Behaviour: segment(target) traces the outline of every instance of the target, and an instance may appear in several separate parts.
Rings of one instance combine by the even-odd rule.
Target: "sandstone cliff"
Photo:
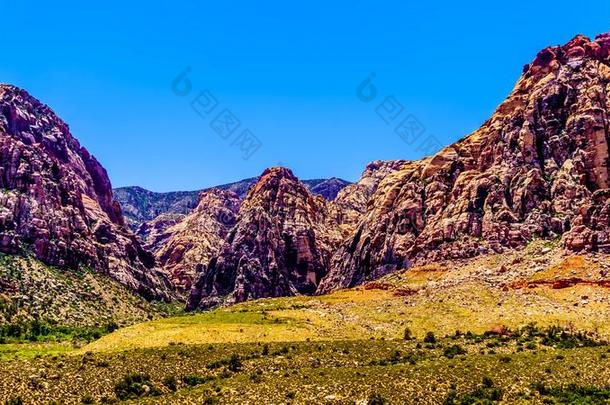
[[[339,238],[338,234],[326,226],[328,215],[328,202],[323,198],[312,194],[287,168],[272,168],[265,171],[250,192],[240,208],[235,227],[231,230],[218,254],[201,273],[191,292],[188,308],[207,307],[223,302],[238,302],[255,298],[285,296],[299,294],[314,294],[319,282],[329,267],[331,254]]]
[[[113,278],[148,299],[165,299],[169,297],[167,279],[154,266],[154,258],[142,248],[134,236],[126,230],[120,207],[113,199],[111,185],[105,170],[70,133],[68,126],[47,107],[24,91],[10,85],[0,85],[0,252],[15,254],[31,254],[45,263],[66,268],[90,267]]]
[[[526,67],[514,90],[480,129],[431,157],[407,164],[382,180],[367,206],[367,210],[352,236],[345,241],[334,256],[330,272],[320,285],[319,292],[352,286],[402,268],[434,261],[467,257],[521,247],[536,238],[560,239],[567,250],[610,251],[610,221],[608,155],[610,98],[610,33],[591,41],[580,35],[565,45],[545,49]]]
[[[156,252],[156,256],[160,265],[170,272],[172,284],[182,292],[189,291],[195,278],[203,266],[207,264],[213,255],[217,254],[230,229],[235,225],[237,213],[241,202],[237,194],[219,189],[212,189],[201,193],[198,205],[195,210],[174,225],[165,230],[162,237],[167,238]]]

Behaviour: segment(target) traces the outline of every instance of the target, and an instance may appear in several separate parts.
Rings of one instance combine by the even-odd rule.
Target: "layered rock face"
[[[12,86],[0,85],[0,252],[12,254],[31,254],[47,264],[70,268],[87,266],[109,275],[132,290],[149,299],[169,299],[167,279],[154,267],[154,259],[125,228],[120,206],[113,200],[111,185],[105,170],[78,142],[70,133],[67,125],[48,108],[24,91]]]
[[[319,282],[328,270],[333,249],[340,236],[327,226],[328,204],[324,198],[312,194],[287,168],[272,168],[265,171],[250,192],[240,208],[235,227],[229,233],[219,253],[201,273],[191,292],[188,308],[204,308],[223,302],[238,302],[255,298],[285,296],[299,294],[314,294]]]
[[[545,49],[526,67],[514,90],[480,129],[462,140],[423,160],[406,164],[383,179],[368,204],[366,212],[354,233],[335,254],[330,272],[320,285],[319,292],[327,292],[337,288],[349,287],[411,265],[446,259],[461,258],[523,246],[535,238],[560,238],[568,250],[610,251],[609,157],[610,99],[610,33],[591,40],[579,35],[566,45]]]
[[[163,248],[172,234],[167,230],[170,228],[181,222],[187,215],[176,213],[164,213],[159,215],[152,220],[141,224],[138,228],[135,233],[142,242],[143,247],[150,252],[156,252]]]
[[[368,164],[361,176],[360,180],[356,183],[348,185],[340,190],[335,198],[330,205],[329,211],[328,227],[337,227],[340,233],[345,237],[349,237],[367,209],[367,205],[371,196],[376,190],[381,180],[391,173],[401,168],[408,161],[400,160],[394,160],[392,161],[375,161]]]
[[[217,254],[230,229],[234,226],[241,201],[235,192],[216,189],[212,189],[201,193],[198,206],[188,215],[174,225],[168,228],[157,237],[156,243],[162,242],[161,247],[155,251],[159,264],[171,274],[172,284],[181,292],[189,291],[196,276],[209,261],[213,255]]]

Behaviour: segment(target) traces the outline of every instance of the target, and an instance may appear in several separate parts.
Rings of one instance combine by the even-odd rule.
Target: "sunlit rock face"
[[[154,258],[142,248],[133,235],[126,230],[120,207],[113,199],[111,185],[105,170],[70,133],[68,126],[47,107],[23,90],[7,85],[0,85],[0,252],[12,254],[31,254],[47,264],[74,269],[84,266],[108,275],[148,299],[170,299],[169,284],[164,274],[155,268]]]
[[[406,164],[383,179],[370,199],[360,222],[334,255],[329,273],[321,283],[318,292],[327,292],[338,288],[349,287],[411,265],[446,259],[463,258],[523,246],[535,238],[560,239],[567,250],[610,251],[610,222],[608,153],[610,99],[610,34],[603,34],[592,41],[583,36],[577,36],[567,44],[542,50],[524,70],[512,93],[480,129],[431,157]]]
[[[238,302],[256,298],[284,296],[315,293],[319,282],[328,270],[332,252],[340,237],[335,228],[327,225],[329,202],[320,196],[315,196],[287,169],[278,167],[265,170],[240,207],[234,228],[230,231],[219,253],[202,271],[191,292],[189,303],[189,308],[208,307],[223,302]]]

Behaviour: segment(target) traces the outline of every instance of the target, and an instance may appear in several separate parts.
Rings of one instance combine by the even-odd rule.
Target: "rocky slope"
[[[159,264],[171,273],[172,284],[181,291],[185,292],[189,290],[196,276],[209,261],[213,255],[217,254],[230,229],[235,225],[236,218],[240,203],[238,195],[233,192],[219,189],[211,189],[200,194],[198,206],[188,215],[180,221],[165,230],[157,239],[164,241],[155,253]]]
[[[381,180],[391,173],[401,168],[408,161],[400,160],[394,160],[392,161],[375,161],[368,164],[357,183],[351,184],[345,187],[339,191],[336,197],[329,206],[329,217],[327,222],[329,227],[337,227],[341,234],[345,237],[349,236],[354,230],[356,226],[367,209],[367,205],[371,196],[376,190]]]
[[[114,189],[114,197],[120,204],[128,225],[133,231],[137,231],[143,224],[153,221],[157,223],[166,221],[168,217],[156,219],[162,214],[180,214],[185,215],[189,213],[197,206],[200,193],[214,188],[234,192],[243,200],[252,186],[257,182],[258,178],[254,177],[231,183],[225,184],[202,190],[159,193],[150,191],[137,186],[131,187],[123,187]],[[320,195],[329,200],[333,200],[339,191],[351,183],[337,178],[321,179],[304,180],[303,183],[315,194]],[[154,223],[145,224],[144,232],[148,229],[156,227]],[[144,233],[146,239],[149,235]]]
[[[114,196],[116,200],[120,205],[125,217],[127,225],[135,232],[145,222],[150,221],[163,214],[178,214],[187,215],[197,204],[198,191],[188,191],[161,193],[152,192],[141,187],[135,186],[117,188],[113,190]]]
[[[320,285],[319,292],[352,286],[414,264],[467,257],[521,247],[536,238],[559,239],[567,250],[610,251],[610,221],[608,155],[610,98],[610,34],[603,34],[592,41],[579,35],[565,45],[543,49],[531,64],[526,66],[514,90],[480,129],[429,158],[407,164],[382,180],[369,202],[366,212],[356,231],[335,254],[330,272]]]
[[[168,284],[163,274],[155,269],[153,256],[142,249],[135,237],[126,230],[119,205],[113,199],[111,185],[105,170],[70,133],[68,126],[47,107],[24,91],[10,85],[0,85],[0,252],[12,254],[30,253],[44,263],[67,268],[89,267],[108,275],[142,296],[152,299],[168,299]]]
[[[327,273],[333,248],[340,236],[326,225],[328,214],[328,202],[322,197],[313,195],[287,168],[272,168],[265,171],[251,190],[241,206],[235,225],[227,237],[218,255],[211,259],[208,266],[203,269],[191,292],[188,308],[207,307],[223,302],[240,302],[248,299],[314,293],[320,280]]]

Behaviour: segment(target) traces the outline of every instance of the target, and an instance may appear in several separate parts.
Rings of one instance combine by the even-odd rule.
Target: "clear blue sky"
[[[2,23],[2,59],[0,63],[0,81],[22,86],[55,110],[71,127],[73,134],[106,166],[114,186],[139,185],[158,191],[195,189],[258,175],[265,167],[280,164],[290,167],[300,178],[339,177],[355,181],[368,161],[379,159],[418,159],[423,153],[405,142],[373,111],[376,103],[391,94],[404,106],[405,113],[413,114],[445,145],[476,129],[511,90],[522,69],[544,46],[566,42],[578,32],[591,36],[610,29],[610,4],[607,0],[582,3],[571,1],[449,2],[363,1],[189,1],[53,2],[0,0]],[[229,108],[242,121],[239,130],[248,128],[263,144],[249,160],[243,160],[239,149],[210,129],[210,119],[201,118],[189,107],[189,99],[208,88],[220,103],[217,109]],[[172,79],[187,66],[191,66],[192,93],[184,98],[171,92]],[[373,71],[379,98],[367,104],[356,98],[356,86]]]

